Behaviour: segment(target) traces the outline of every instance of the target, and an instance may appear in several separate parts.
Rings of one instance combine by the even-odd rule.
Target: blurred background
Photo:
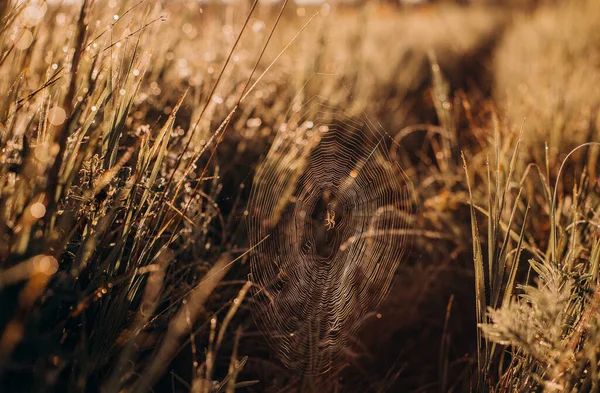
[[[591,392],[598,388],[596,334],[598,316],[596,291],[599,254],[598,148],[592,145],[567,154],[582,144],[600,141],[598,109],[600,102],[600,3],[594,0],[348,1],[273,1],[23,0],[0,2],[0,180],[0,392],[227,391],[268,392],[414,392],[539,391],[552,388]],[[254,177],[282,126],[314,96],[326,96],[332,108],[376,122],[389,136],[385,147],[413,184],[414,209],[410,255],[396,272],[389,295],[343,352],[341,366],[324,375],[308,377],[284,366],[251,318],[255,289],[249,280],[249,246],[245,215]]]

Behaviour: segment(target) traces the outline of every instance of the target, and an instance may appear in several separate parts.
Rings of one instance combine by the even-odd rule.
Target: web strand
[[[251,278],[261,290],[255,294],[256,306],[253,314],[258,325],[284,364],[305,374],[318,375],[335,368],[344,349],[349,346],[366,315],[376,310],[389,291],[396,270],[406,254],[411,204],[409,183],[396,163],[391,161],[384,141],[387,135],[375,128],[362,111],[347,113],[317,94],[303,100],[303,104],[293,103],[288,122],[282,125],[268,154],[256,174],[248,207],[248,228],[251,246],[256,246],[251,256]],[[333,76],[322,77],[328,83],[337,82]],[[351,99],[348,95],[345,107],[350,107]]]

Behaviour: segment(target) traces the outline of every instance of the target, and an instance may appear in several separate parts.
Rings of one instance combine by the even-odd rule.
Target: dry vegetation
[[[194,2],[97,0],[63,4],[32,0],[0,2],[0,183],[0,392],[190,391],[197,392],[532,391],[599,391],[600,323],[600,186],[598,176],[600,49],[600,8],[596,0],[534,2],[536,7],[457,5],[395,8],[381,5],[325,7],[269,6],[240,1],[232,5],[200,5]],[[248,279],[250,247],[246,223],[247,205],[255,173],[289,115],[317,94],[349,116],[366,116],[390,135],[384,147],[413,183],[412,252],[395,274],[390,294],[346,350],[343,363],[323,376],[305,376],[283,366],[251,318],[257,287]]]

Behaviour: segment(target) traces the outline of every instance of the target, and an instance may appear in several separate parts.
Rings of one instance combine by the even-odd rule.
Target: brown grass
[[[33,2],[0,2],[0,179],[0,391],[250,391],[596,391],[598,387],[598,275],[600,259],[597,145],[583,146],[567,157],[576,146],[600,140],[598,109],[599,55],[598,2],[545,2],[541,8],[442,4],[422,7],[285,7],[277,25],[278,6],[239,4],[227,6],[169,2],[105,0],[62,5]],[[409,261],[398,269],[390,295],[346,350],[343,367],[316,379],[308,379],[282,366],[249,317],[254,305],[247,263],[249,248],[244,215],[254,175],[282,124],[292,123],[288,115],[316,94],[324,96],[331,105],[378,122],[393,141],[386,147],[413,183],[416,213]],[[314,72],[330,74],[314,84]],[[350,96],[336,88],[341,82],[351,90]]]

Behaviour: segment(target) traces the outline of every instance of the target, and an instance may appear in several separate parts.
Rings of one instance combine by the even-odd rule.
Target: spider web
[[[398,165],[390,160],[387,145],[390,139],[384,132],[373,125],[360,109],[353,105],[350,93],[339,79],[325,75],[314,75],[297,97],[286,122],[282,124],[267,155],[255,176],[248,207],[248,227],[250,246],[256,246],[250,258],[251,279],[259,289],[255,295],[254,319],[266,338],[284,364],[305,374],[315,375],[325,373],[334,368],[367,316],[376,310],[389,291],[393,277],[408,248],[408,230],[411,201],[409,182]],[[320,92],[307,98],[311,87]]]

